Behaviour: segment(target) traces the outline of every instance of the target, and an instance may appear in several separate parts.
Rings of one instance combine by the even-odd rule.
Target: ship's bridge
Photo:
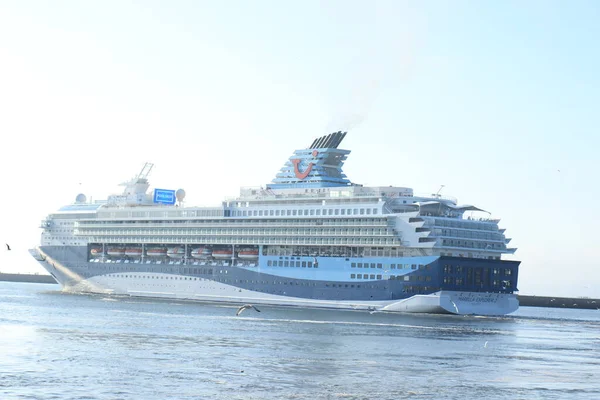
[[[490,214],[487,211],[471,205],[456,205],[449,201],[431,200],[427,201],[419,201],[413,204],[418,207],[420,215],[451,217],[461,218],[466,211],[475,211]]]

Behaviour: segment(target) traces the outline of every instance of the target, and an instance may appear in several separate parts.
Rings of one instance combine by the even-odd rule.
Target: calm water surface
[[[389,399],[600,399],[600,311],[523,308],[513,315],[500,318],[422,315],[397,315],[260,307],[260,314],[249,309],[236,318],[236,307],[175,301],[161,301],[61,293],[57,285],[47,285],[0,282],[0,399]]]

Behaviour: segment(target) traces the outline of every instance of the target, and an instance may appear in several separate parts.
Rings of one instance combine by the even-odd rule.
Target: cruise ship
[[[146,163],[138,175],[124,184],[124,191],[101,201],[89,202],[84,194],[79,194],[74,202],[50,214],[42,223],[41,243],[29,252],[64,288],[71,291],[239,304],[268,305],[391,312],[502,315],[514,312],[519,306],[516,295],[519,261],[502,260],[503,255],[515,253],[498,221],[478,207],[458,204],[457,200],[437,193],[423,196],[414,194],[411,188],[391,186],[369,187],[351,182],[341,169],[351,151],[338,148],[347,133],[339,131],[316,138],[308,148],[296,150],[268,185],[263,187],[242,188],[238,197],[225,200],[217,207],[189,207],[184,204],[185,190],[151,189],[148,178],[154,164]]]

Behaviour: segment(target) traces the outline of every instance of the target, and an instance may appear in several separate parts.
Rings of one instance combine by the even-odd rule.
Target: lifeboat
[[[214,250],[212,251],[212,255],[214,258],[221,259],[227,259],[231,258],[233,254],[232,250],[228,249],[222,249],[220,250]]]
[[[109,247],[107,250],[107,255],[112,256],[123,256],[125,253],[125,249],[120,247]]]
[[[183,258],[185,254],[185,251],[183,247],[172,247],[174,248],[169,248],[167,252],[167,256],[171,258]]]
[[[167,253],[167,249],[163,248],[151,248],[146,251],[146,256],[151,257],[158,257],[165,256]]]
[[[140,248],[126,248],[124,253],[126,256],[137,257],[141,256],[142,254],[142,249]]]
[[[90,254],[93,256],[98,257],[103,255],[102,248],[100,247],[96,248],[92,248],[90,251]]]
[[[238,252],[238,258],[243,259],[254,259],[258,258],[259,254],[258,249],[243,249],[239,251]]]
[[[201,248],[196,248],[191,251],[191,257],[198,259],[202,258],[206,258],[212,254],[212,252],[210,249],[199,247]]]

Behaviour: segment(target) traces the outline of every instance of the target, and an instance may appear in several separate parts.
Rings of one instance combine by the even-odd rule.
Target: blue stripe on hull
[[[361,280],[369,283],[370,279],[352,279],[350,274],[357,274],[381,275],[383,279],[387,279],[391,276],[395,276],[409,274],[420,265],[428,265],[439,258],[434,256],[418,257],[352,257],[348,258],[340,257],[261,256],[258,265],[261,272],[288,278],[303,279],[312,279],[317,275],[321,280],[354,283]],[[315,261],[318,267],[314,267]]]
[[[313,269],[313,275],[320,277],[323,271],[337,266],[342,269],[344,274],[359,273],[360,269],[351,267],[350,262],[375,263],[390,263],[392,259],[397,263],[421,264],[424,268],[407,271],[398,279],[384,279],[363,281],[350,279],[338,280],[300,279],[276,274],[278,268],[285,271],[286,267],[273,267],[265,271],[258,267],[210,266],[127,263],[99,263],[87,261],[88,249],[84,247],[70,246],[46,246],[41,249],[61,265],[47,268],[63,285],[72,286],[88,278],[110,274],[120,274],[125,275],[129,273],[174,274],[183,278],[198,278],[211,280],[242,289],[261,293],[306,299],[341,301],[384,301],[405,299],[417,294],[437,293],[440,289],[478,292],[491,291],[498,293],[512,293],[512,288],[496,288],[491,290],[492,275],[494,268],[511,269],[511,275],[507,278],[516,283],[518,262],[494,260],[469,259],[446,257],[422,257],[395,259],[371,258],[351,259],[337,258],[333,260],[319,257],[319,269]],[[448,266],[462,266],[459,273],[455,267],[450,274],[446,271]],[[380,274],[383,269],[369,269],[364,272]],[[480,270],[479,280],[475,280],[474,271]],[[456,284],[457,279],[463,280],[461,285]],[[342,266],[341,261],[345,262],[347,266]],[[295,267],[286,269],[305,269]],[[260,264],[267,262],[261,259]]]

